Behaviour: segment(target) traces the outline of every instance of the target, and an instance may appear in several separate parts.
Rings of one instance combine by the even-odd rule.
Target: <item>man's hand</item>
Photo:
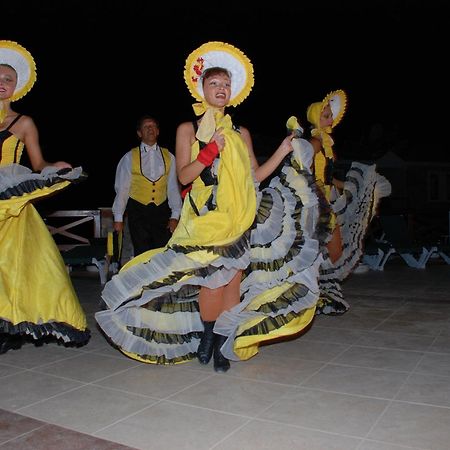
[[[124,223],[122,222],[114,222],[113,225],[114,230],[118,232],[119,232],[123,231],[124,227]]]
[[[178,220],[173,218],[170,218],[167,227],[172,234],[175,230],[178,224]]]

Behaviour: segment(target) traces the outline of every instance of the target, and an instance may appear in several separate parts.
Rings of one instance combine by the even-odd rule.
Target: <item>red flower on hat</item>
[[[194,77],[191,77],[193,82],[198,82],[198,77],[199,77],[202,75],[203,71],[204,63],[204,59],[201,57],[200,57],[196,60],[198,64],[195,64],[193,67],[193,71],[199,76],[197,77],[193,76]]]

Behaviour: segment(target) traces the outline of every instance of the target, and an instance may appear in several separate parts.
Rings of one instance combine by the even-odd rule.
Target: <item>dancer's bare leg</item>
[[[204,322],[208,322],[215,321],[220,314],[223,310],[223,302],[224,292],[225,286],[213,289],[205,287],[201,287],[199,297],[199,302],[200,316]]]
[[[331,262],[334,263],[341,257],[342,253],[342,239],[339,225],[336,225],[333,231],[332,237],[330,241],[328,242],[327,247],[327,248]]]

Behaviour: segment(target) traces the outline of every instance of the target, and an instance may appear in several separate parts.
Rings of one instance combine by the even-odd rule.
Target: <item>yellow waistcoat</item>
[[[153,203],[158,206],[164,202],[167,198],[167,188],[168,176],[171,165],[171,159],[168,149],[160,147],[163,158],[165,169],[164,173],[157,181],[152,181],[145,177],[142,172],[141,166],[140,147],[132,148],[132,157],[130,197],[142,204],[146,205]]]

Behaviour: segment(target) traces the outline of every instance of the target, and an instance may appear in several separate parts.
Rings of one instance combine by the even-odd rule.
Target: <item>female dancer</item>
[[[32,87],[36,79],[35,61],[27,50],[15,42],[0,40],[0,47],[0,332],[0,353],[19,348],[27,336],[35,340],[52,336],[66,343],[82,344],[88,341],[90,334],[87,328],[86,319],[75,292],[59,251],[45,224],[31,202],[66,187],[82,175],[81,168],[72,169],[70,164],[62,161],[51,163],[44,160],[39,143],[37,127],[31,117],[19,114],[11,108],[11,102],[23,97]],[[36,173],[18,163],[25,147],[34,171],[41,171]]]
[[[320,262],[318,242],[313,235],[317,202],[309,183],[294,170],[283,172],[283,179],[262,193],[258,192],[258,183],[270,175],[291,151],[294,134],[287,136],[268,161],[259,166],[254,154],[250,134],[247,129],[234,125],[225,110],[226,106],[235,106],[245,99],[253,86],[253,68],[247,57],[233,46],[220,42],[208,42],[192,52],[186,61],[185,80],[191,93],[199,103],[194,104],[194,111],[201,117],[198,121],[182,123],[177,129],[176,148],[177,171],[180,183],[192,186],[185,198],[179,224],[165,248],[147,252],[133,259],[106,285],[102,295],[109,309],[96,314],[97,322],[118,348],[132,358],[151,363],[172,364],[196,358],[206,365],[214,354],[214,370],[225,373],[230,367],[229,359],[244,360],[256,355],[259,343],[278,337],[297,333],[312,320],[318,295],[317,282],[318,266]]]
[[[313,103],[307,108],[307,118],[312,126],[310,141],[314,149],[314,156],[312,168],[324,199],[331,209],[330,232],[325,242],[324,252],[324,261],[321,267],[320,278],[320,299],[317,306],[317,313],[336,314],[347,312],[349,306],[344,300],[340,284],[355,268],[363,254],[363,241],[369,224],[376,212],[377,205],[381,198],[391,194],[390,182],[376,172],[376,166],[353,162],[344,182],[334,177],[334,164],[336,159],[333,149],[334,142],[331,136],[332,130],[343,118],[347,103],[347,94],[342,90],[337,90],[328,94],[322,101]]]

